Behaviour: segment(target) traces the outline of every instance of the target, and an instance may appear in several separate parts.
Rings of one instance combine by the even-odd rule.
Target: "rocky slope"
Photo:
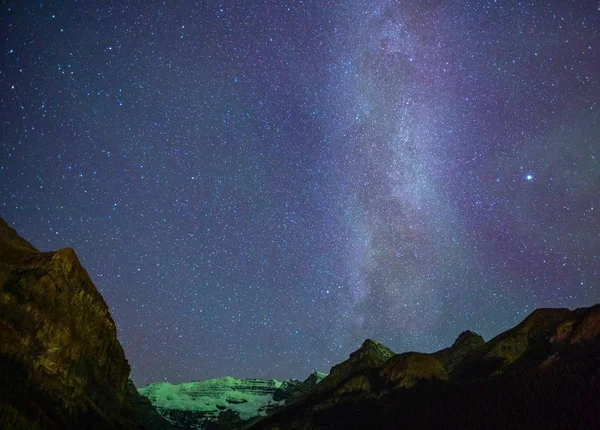
[[[502,333],[468,355],[452,369],[456,379],[478,379],[501,374],[521,366],[527,366],[531,363],[537,363],[547,357],[549,338],[554,335],[561,324],[572,320],[574,313],[567,309],[537,309],[514,328]]]
[[[600,305],[571,311],[567,309],[538,309],[518,325],[485,343],[477,333],[463,332],[452,346],[432,354],[410,353],[395,355],[382,345],[367,342],[345,362],[334,367],[331,374],[316,388],[272,415],[256,423],[253,429],[286,429],[457,428],[596,428],[600,422],[600,398],[596,395],[600,388]]]
[[[485,342],[481,336],[471,331],[466,331],[461,333],[452,346],[439,351],[433,354],[432,355],[441,362],[448,373],[452,372],[456,366],[460,364],[467,355],[483,346]]]
[[[141,395],[149,399],[161,415],[167,419],[175,428],[202,429],[214,427],[229,428],[235,428],[240,427],[256,417],[264,416],[283,405],[295,396],[313,389],[326,375],[319,372],[314,372],[303,382],[291,379],[282,382],[275,380],[251,379],[239,379],[228,377],[178,384],[173,385],[167,382],[162,382],[150,384],[138,390]]]
[[[348,360],[334,366],[331,370],[330,374],[319,384],[318,391],[323,392],[330,390],[335,389],[338,395],[344,395],[349,392],[369,390],[372,381],[371,372],[375,371],[389,359],[396,354],[384,345],[367,338],[359,349],[351,354]]]
[[[72,249],[61,249],[55,252],[39,252],[0,219],[0,428],[31,429],[99,428],[108,429],[155,427],[160,429],[164,420],[152,415],[152,409],[147,409],[143,417],[134,410],[136,392],[132,391],[129,376],[130,369],[122,348],[117,339],[116,329],[107,306]]]
[[[383,380],[385,385],[392,389],[405,388],[409,388],[421,383],[428,381],[444,381],[448,380],[448,374],[442,363],[432,355],[412,352],[396,355],[388,360],[383,366],[379,375]]]

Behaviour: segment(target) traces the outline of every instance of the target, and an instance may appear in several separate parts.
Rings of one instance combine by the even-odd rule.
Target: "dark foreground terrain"
[[[600,305],[577,309],[538,309],[515,327],[486,342],[478,334],[468,331],[461,333],[452,346],[431,354],[412,352],[397,354],[378,342],[368,340],[345,361],[333,367],[323,379],[296,384],[279,397],[269,416],[244,421],[227,407],[213,420],[189,420],[185,410],[177,413],[186,420],[178,423],[171,410],[172,425],[159,415],[147,398],[140,395],[129,379],[130,368],[116,334],[116,329],[106,304],[71,248],[45,253],[37,250],[0,219],[0,429],[139,429],[196,428],[308,429],[356,429],[441,428],[448,429],[489,428],[600,429]]]
[[[503,333],[486,343],[478,336],[469,332],[463,333],[452,347],[433,354],[408,353],[377,360],[381,353],[366,343],[350,357],[343,372],[331,371],[337,380],[328,385],[328,377],[312,392],[271,416],[255,424],[254,429],[331,429],[464,428],[583,429],[600,428],[600,305],[571,311],[566,309],[538,309],[515,328]]]

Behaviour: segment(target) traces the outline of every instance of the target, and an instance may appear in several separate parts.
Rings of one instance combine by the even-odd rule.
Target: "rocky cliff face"
[[[538,364],[548,356],[549,340],[557,331],[563,323],[573,320],[575,314],[567,309],[538,309],[533,312],[515,327],[502,333],[468,355],[452,369],[454,378],[464,380],[485,378],[490,376],[497,375],[523,367],[527,367],[534,363]]]
[[[319,372],[315,372],[302,382],[292,379],[281,382],[274,380],[252,379],[239,379],[227,377],[172,385],[167,382],[153,383],[139,389],[140,394],[149,399],[161,415],[167,419],[176,428],[199,429],[214,428],[239,428],[254,418],[266,415],[300,393],[306,392],[316,386],[326,375]]]
[[[337,403],[342,398],[369,393],[376,389],[380,384],[377,374],[381,366],[388,360],[396,354],[384,345],[370,339],[366,339],[359,349],[352,353],[347,360],[332,367],[330,374],[312,391],[310,391],[306,394],[318,393],[324,396],[328,396],[326,404]]]
[[[471,331],[466,330],[460,334],[451,347],[439,351],[433,354],[432,355],[441,362],[448,373],[451,373],[457,365],[458,365],[464,360],[466,356],[481,348],[485,343],[483,338],[479,335]]]
[[[386,385],[391,386],[395,389],[402,388],[409,388],[425,381],[444,381],[448,380],[448,375],[442,363],[432,355],[419,353],[410,352],[408,353],[400,354],[393,357],[384,364],[380,373],[380,377],[385,381]]]
[[[582,348],[592,345],[600,340],[600,305],[596,305],[589,308],[583,308],[577,309],[570,314],[568,318],[563,321],[559,324],[550,340],[551,345],[553,350],[559,350],[567,347]]]
[[[116,329],[106,304],[98,292],[72,249],[61,249],[55,252],[38,252],[0,218],[0,427],[29,429],[44,428],[140,428],[132,402],[128,379],[130,369],[116,335]]]
[[[567,309],[538,309],[518,325],[485,343],[479,335],[468,331],[461,334],[452,346],[432,354],[410,353],[395,355],[381,345],[368,341],[346,361],[334,367],[330,375],[315,389],[268,417],[255,424],[254,429],[437,428],[594,428],[600,421],[600,399],[596,394],[600,386],[600,305],[571,311]]]

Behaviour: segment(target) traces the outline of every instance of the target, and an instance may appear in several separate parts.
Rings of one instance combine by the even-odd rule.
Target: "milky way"
[[[431,351],[447,346],[466,328],[488,338],[511,326],[537,307],[578,307],[600,302],[600,6],[593,2],[497,2],[349,1],[145,2],[137,7],[120,2],[7,2],[0,13],[3,37],[0,88],[2,131],[0,159],[0,215],[42,251],[73,246],[110,308],[137,384],[166,379],[177,382],[223,376],[304,378],[314,369],[326,371],[358,347],[365,338],[377,339],[396,351]]]

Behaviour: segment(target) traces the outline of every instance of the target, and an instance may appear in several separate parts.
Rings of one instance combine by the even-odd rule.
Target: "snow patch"
[[[274,391],[282,386],[282,382],[275,380],[241,379],[227,377],[216,379],[178,384],[173,385],[167,382],[154,383],[138,389],[139,393],[148,398],[155,407],[161,410],[176,410],[200,412],[204,413],[206,417],[215,417],[227,409],[238,413],[243,420],[266,415],[268,409],[272,406],[282,405],[283,403],[272,400]]]

